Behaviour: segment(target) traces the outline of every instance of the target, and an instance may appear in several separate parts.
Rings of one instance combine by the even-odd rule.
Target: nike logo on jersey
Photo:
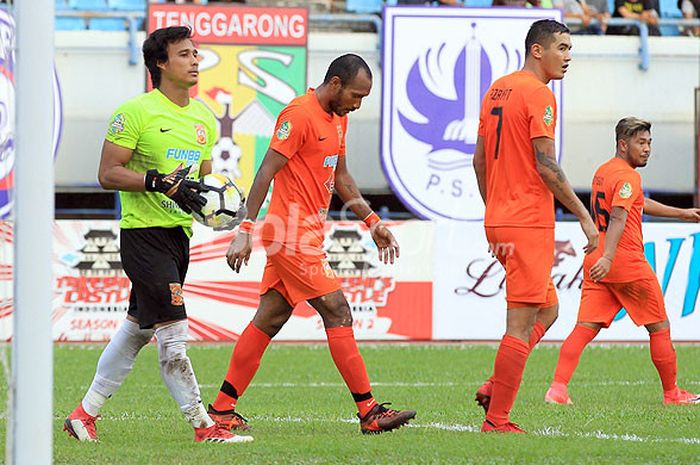
[[[323,141],[327,139],[327,136],[320,136],[318,140],[321,141]]]
[[[173,128],[160,128],[160,132],[163,133],[170,131]]]

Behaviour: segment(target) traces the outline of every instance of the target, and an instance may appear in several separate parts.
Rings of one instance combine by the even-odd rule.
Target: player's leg
[[[676,354],[671,340],[669,320],[666,313],[662,290],[652,269],[647,267],[648,278],[629,283],[616,284],[614,289],[627,310],[630,317],[637,325],[644,325],[649,333],[650,337],[650,353],[652,361],[661,379],[663,391],[663,403],[668,404],[700,404],[700,396],[679,388],[677,384],[677,367]]]
[[[257,311],[253,319],[243,332],[234,347],[226,375],[216,399],[213,404],[209,406],[209,414],[221,425],[230,429],[245,430],[249,428],[245,419],[235,412],[238,399],[244,392],[250,383],[258,369],[263,355],[271,340],[288,320],[291,315],[293,308],[279,291],[275,289],[270,289],[261,296]]]
[[[193,426],[195,442],[213,442],[230,443],[251,441],[251,437],[236,436],[217,426],[207,413],[202,403],[198,383],[187,352],[188,326],[185,303],[182,289],[189,261],[189,239],[182,228],[147,228],[138,230],[122,231],[122,250],[127,249],[129,256],[134,255],[139,259],[123,262],[125,271],[134,285],[138,304],[138,319],[142,328],[154,328],[157,344],[161,378],[187,420]]]
[[[585,348],[596,336],[601,328],[609,327],[622,305],[605,283],[598,283],[585,279],[582,286],[581,299],[577,319],[577,324],[561,346],[558,360],[555,370],[554,379],[545,395],[545,402],[560,404],[572,404],[568,391],[568,385],[578,365],[581,355]]]
[[[516,425],[510,422],[509,415],[519,388],[526,362],[530,352],[530,341],[540,308],[553,307],[557,300],[548,298],[551,282],[550,274],[554,252],[554,231],[549,229],[505,228],[486,228],[487,238],[491,249],[504,266],[506,273],[506,298],[508,305],[506,321],[506,332],[502,339],[497,352],[494,367],[493,387],[485,422],[481,431],[522,432]]]
[[[519,389],[525,367],[530,351],[529,339],[539,310],[537,307],[516,307],[508,308],[507,315],[506,332],[501,341],[497,352],[494,367],[494,379],[490,402],[486,417],[481,431],[518,432],[524,432],[510,421],[509,415]]]
[[[562,404],[573,404],[568,393],[568,384],[579,362],[580,356],[587,345],[595,338],[602,326],[597,323],[583,322],[579,322],[562,344],[555,370],[554,379],[545,395],[545,401],[549,403]]]
[[[357,346],[352,327],[352,315],[346,299],[341,290],[338,289],[328,294],[308,300],[310,304],[317,310],[323,321],[327,335],[329,348],[333,361],[344,380],[356,404],[362,433],[366,434],[390,431],[405,424],[417,414],[414,410],[395,410],[384,407],[385,404],[378,404],[372,395],[370,383],[364,361]]]
[[[548,291],[547,301],[546,305],[538,310],[537,317],[529,338],[529,345],[532,350],[556,320],[558,316],[558,310],[559,306],[555,288],[553,283],[550,278],[550,283]],[[488,380],[477,389],[475,396],[475,401],[484,408],[485,413],[487,414],[493,389],[494,376],[493,373]]]
[[[132,369],[137,355],[141,348],[150,341],[154,333],[152,329],[140,329],[135,317],[129,315],[122,324],[103,351],[99,359],[93,380],[82,401],[67,418],[64,423],[64,429],[72,436],[81,441],[97,441],[95,422],[105,401],[116,392]],[[135,306],[135,294],[132,293],[130,309]]]

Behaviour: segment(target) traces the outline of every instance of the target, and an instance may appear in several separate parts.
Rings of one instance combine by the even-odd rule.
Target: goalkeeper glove
[[[162,193],[170,198],[184,211],[189,214],[193,211],[200,213],[202,208],[206,203],[206,198],[199,194],[199,183],[185,179],[191,167],[181,169],[177,169],[171,173],[167,174],[160,173],[156,170],[147,170],[145,178],[145,187],[146,191],[153,191]]]

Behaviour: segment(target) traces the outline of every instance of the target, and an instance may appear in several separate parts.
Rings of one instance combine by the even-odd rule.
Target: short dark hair
[[[330,82],[331,78],[335,76],[339,77],[342,85],[344,86],[353,80],[357,75],[360,69],[364,70],[370,79],[372,79],[372,74],[370,68],[363,58],[355,54],[349,53],[338,57],[331,62],[324,79],[324,84]]]
[[[546,48],[553,39],[553,35],[559,33],[565,33],[570,34],[570,31],[566,25],[551,19],[542,19],[534,22],[531,26],[525,40],[525,55],[529,56],[531,47],[536,43],[541,45]]]
[[[630,139],[640,132],[646,131],[650,131],[652,126],[650,122],[636,117],[626,117],[618,121],[615,129],[616,141],[617,142],[622,139],[628,140]]]
[[[160,85],[161,77],[161,71],[156,64],[168,61],[168,45],[186,39],[191,39],[192,35],[191,28],[184,26],[176,26],[158,29],[152,32],[144,42],[142,47],[142,51],[145,64],[150,74],[153,87],[156,88]]]

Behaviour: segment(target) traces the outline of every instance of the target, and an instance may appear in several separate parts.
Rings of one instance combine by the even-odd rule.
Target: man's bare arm
[[[351,209],[360,220],[366,218],[372,211],[362,196],[352,176],[347,169],[345,156],[339,156],[335,176],[335,191],[347,207]]]
[[[476,176],[480,194],[485,205],[486,203],[487,194],[486,175],[486,169],[485,150],[483,140],[480,136],[477,139],[476,147],[474,157],[474,168]]]
[[[688,221],[695,222],[700,222],[700,209],[694,208],[683,209],[669,206],[649,198],[644,198],[644,213],[652,216],[672,218]]]
[[[555,158],[555,148],[553,140],[545,137],[532,139],[536,160],[536,166],[541,178],[547,187],[562,204],[580,219],[587,216],[590,217],[589,213],[582,203],[574,193],[562,169],[558,164]]]
[[[285,156],[272,149],[269,148],[257,172],[252,185],[246,202],[247,212],[247,219],[255,221],[262,205],[268,192],[270,184],[276,173],[284,167],[288,160]]]

